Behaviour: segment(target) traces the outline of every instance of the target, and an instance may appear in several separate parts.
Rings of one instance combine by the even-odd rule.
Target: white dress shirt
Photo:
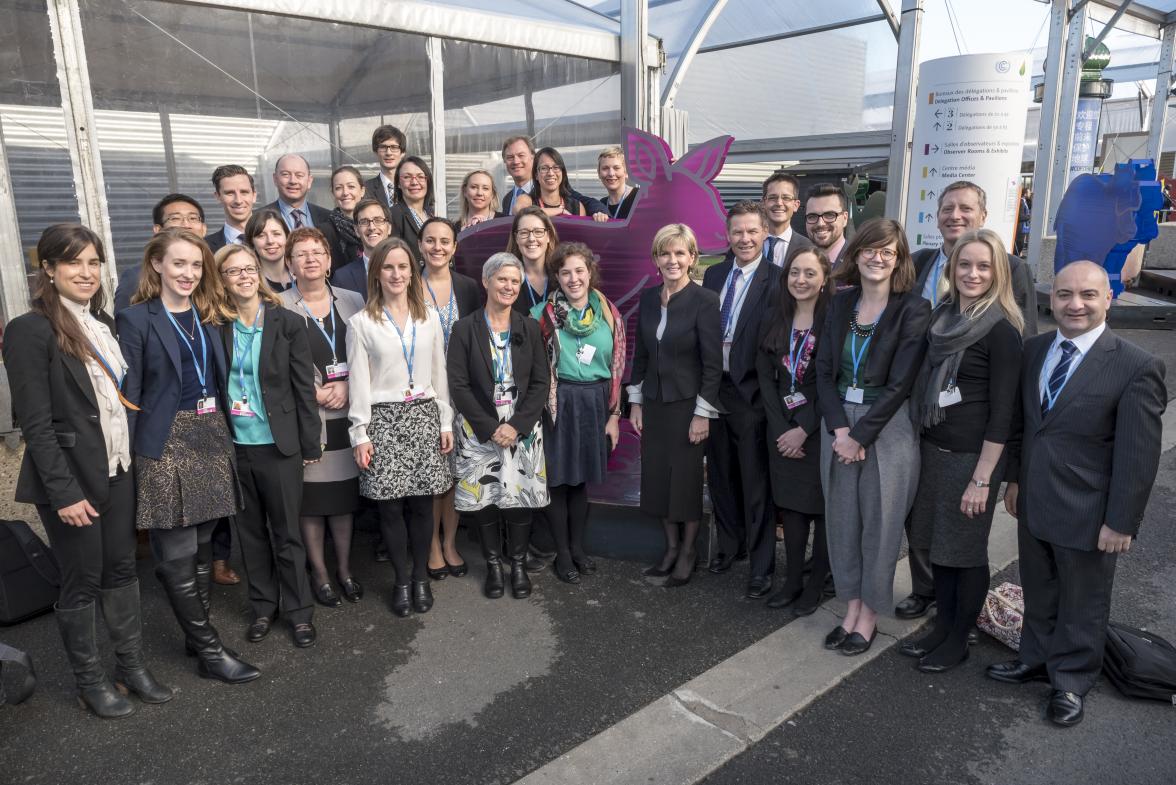
[[[1061,343],[1066,340],[1070,340],[1076,347],[1076,351],[1071,359],[1062,390],[1093,345],[1106,329],[1106,321],[1076,337],[1067,339],[1058,331],[1046,354],[1038,380],[1039,384],[1038,401],[1043,400],[1048,385],[1049,379],[1062,357]]]
[[[773,235],[776,241],[774,245],[772,257],[769,262],[778,267],[782,267],[786,258],[794,232],[790,225],[783,234]]]
[[[129,471],[131,464],[129,433],[126,411],[120,399],[115,384],[99,362],[92,358],[85,363],[98,406],[100,426],[104,437],[108,462],[108,477],[114,477],[120,468]],[[63,297],[59,299],[78,321],[94,348],[110,365],[112,371],[120,383],[127,370],[127,366],[119,346],[106,325],[97,320],[89,311],[88,307]]]

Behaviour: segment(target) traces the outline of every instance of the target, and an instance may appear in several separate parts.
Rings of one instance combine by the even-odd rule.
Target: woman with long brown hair
[[[16,421],[27,443],[14,498],[19,502],[35,504],[62,573],[55,615],[78,688],[80,703],[101,718],[130,715],[136,708],[114,686],[135,693],[146,703],[164,703],[172,698],[172,690],[158,683],[145,665],[141,641],[141,611],[135,565],[134,496],[127,404],[118,387],[128,368],[112,332],[113,323],[103,310],[102,270],[106,260],[102,243],[95,233],[79,224],[56,224],[45,229],[36,247],[40,266],[34,279],[31,310],[7,324],[3,353]],[[113,684],[101,664],[96,628],[99,605],[114,649],[117,664]]]

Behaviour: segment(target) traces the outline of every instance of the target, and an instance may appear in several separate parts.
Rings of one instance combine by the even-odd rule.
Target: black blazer
[[[117,282],[113,306],[113,311],[115,315],[129,307],[131,298],[137,290],[141,271],[141,264],[136,263],[119,274]]]
[[[15,490],[16,502],[47,505],[57,511],[85,499],[97,507],[108,500],[108,456],[100,422],[97,398],[85,364],[60,350],[48,318],[30,311],[9,322],[5,330],[3,354],[16,422],[27,442]],[[111,321],[103,312],[95,316],[113,328]]]
[[[760,407],[760,388],[756,371],[756,357],[759,341],[761,322],[774,303],[780,278],[780,269],[761,260],[746,295],[743,299],[729,353],[728,374],[744,402],[754,407]],[[714,293],[718,298],[734,264],[733,260],[711,266],[704,274],[703,286]]]
[[[501,210],[504,215],[510,215],[514,204],[515,195],[513,190],[517,187],[513,183],[510,187],[504,194],[502,199]],[[526,193],[529,197],[534,190],[534,182],[531,181],[528,188],[523,190],[522,193]]]
[[[640,386],[644,398],[670,403],[700,396],[713,407],[719,408],[719,388],[722,375],[722,346],[718,297],[712,291],[692,283],[671,297],[667,309],[667,324],[660,342],[656,334],[661,316],[661,286],[649,288],[642,293],[639,305],[636,342],[630,384]]]
[[[451,270],[452,288],[459,315],[463,317],[482,307],[483,303],[482,287],[473,278]],[[427,288],[424,293],[431,303]],[[440,307],[445,307],[446,303],[439,303]]]
[[[338,269],[355,258],[347,256],[332,223],[330,210],[313,203],[307,201],[303,204],[309,214],[315,228],[322,232],[327,241],[331,253],[333,269]],[[276,200],[265,207],[281,212],[278,200]],[[287,227],[292,231],[293,227]]]
[[[415,260],[419,265],[422,261],[419,245],[419,231],[408,207],[402,203],[397,203],[390,208],[392,219],[392,236],[398,237],[404,240],[412,249]]]
[[[770,442],[794,427],[801,427],[809,437],[820,429],[820,413],[818,409],[818,400],[816,359],[821,343],[820,324],[814,324],[812,332],[818,347],[796,383],[796,391],[805,397],[807,403],[790,410],[783,402],[783,398],[791,393],[792,377],[782,360],[789,350],[786,346],[775,352],[767,351],[762,342],[773,323],[768,319],[764,319],[760,333],[760,343],[756,357],[757,377],[763,393],[763,404],[767,421],[767,431]],[[790,341],[792,328],[789,324],[786,343]]]
[[[814,248],[813,243],[804,235],[794,230],[783,259],[787,259],[790,254],[801,248]],[[724,257],[724,263],[733,263],[734,257],[734,253],[729,248]],[[765,239],[763,258],[764,261],[769,261],[767,257],[767,243]]]
[[[364,199],[377,199],[387,207],[391,208],[393,203],[378,174],[364,182],[365,193]]]
[[[330,278],[330,282],[332,286],[358,293],[366,302],[367,294],[367,272],[364,265],[364,261],[362,257],[332,271]]]
[[[1035,336],[1038,331],[1037,297],[1033,274],[1027,262],[1019,256],[1009,255],[1011,281],[1015,301],[1021,310],[1025,323],[1022,335],[1026,338]],[[927,279],[941,248],[925,248],[915,252],[912,256],[917,272],[915,291],[921,295]]]
[[[494,381],[489,332],[485,324],[484,309],[478,308],[454,324],[447,356],[449,391],[453,406],[469,423],[479,441],[487,442],[500,424],[494,404]],[[511,310],[511,361],[516,391],[515,414],[507,421],[522,437],[531,432],[546,406],[550,384],[549,369],[538,322]]]
[[[180,341],[158,297],[129,307],[116,315],[119,342],[128,370],[123,382],[123,392],[126,398],[140,407],[141,411],[128,410],[128,422],[132,452],[159,460],[180,403],[182,380],[181,351]],[[201,324],[208,339],[210,366],[219,381],[225,379],[226,365],[222,343],[214,326]],[[228,404],[223,383],[218,385],[219,415],[227,418]]]
[[[214,254],[228,243],[223,226],[222,229],[207,235],[203,238]]]
[[[321,424],[314,390],[314,369],[304,319],[280,306],[265,305],[258,373],[264,407],[276,448],[285,456],[300,454],[303,460],[315,460],[322,456],[320,439]],[[228,390],[228,373],[234,354],[234,325],[229,323],[220,326],[219,332],[225,357],[229,358],[225,377],[218,380],[223,390]]]
[[[927,349],[926,335],[930,321],[931,305],[916,291],[901,294],[892,292],[887,306],[877,324],[869,350],[862,382],[865,386],[885,388],[866,413],[850,431],[850,436],[867,448],[908,398]],[[819,408],[828,431],[849,426],[838,391],[842,352],[850,327],[850,321],[860,296],[861,288],[854,286],[834,294],[818,346],[817,379]]]
[[[1006,479],[1019,483],[1018,516],[1035,538],[1065,547],[1093,552],[1103,523],[1121,534],[1137,535],[1158,468],[1162,431],[1161,417],[1167,404],[1163,362],[1106,328],[1072,374],[1048,413],[1042,417],[1039,389],[1041,369],[1056,331],[1027,340],[1023,356],[1020,400],[1023,417],[1022,437],[1010,441]]]

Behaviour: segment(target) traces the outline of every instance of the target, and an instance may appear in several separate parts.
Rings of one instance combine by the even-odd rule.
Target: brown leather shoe
[[[226,560],[215,560],[212,562],[213,580],[217,585],[236,585],[240,583],[240,578],[228,564]]]

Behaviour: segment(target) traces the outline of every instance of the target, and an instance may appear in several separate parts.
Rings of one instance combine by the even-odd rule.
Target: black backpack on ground
[[[36,674],[31,660],[28,654],[0,642],[0,705],[22,703],[34,692],[36,684]]]
[[[51,610],[58,597],[60,582],[59,568],[50,549],[23,521],[0,520],[0,625],[10,625]]]
[[[1176,647],[1161,637],[1152,633],[1112,623],[1108,625],[1103,668],[1107,677],[1125,696],[1162,701],[1176,707]]]

